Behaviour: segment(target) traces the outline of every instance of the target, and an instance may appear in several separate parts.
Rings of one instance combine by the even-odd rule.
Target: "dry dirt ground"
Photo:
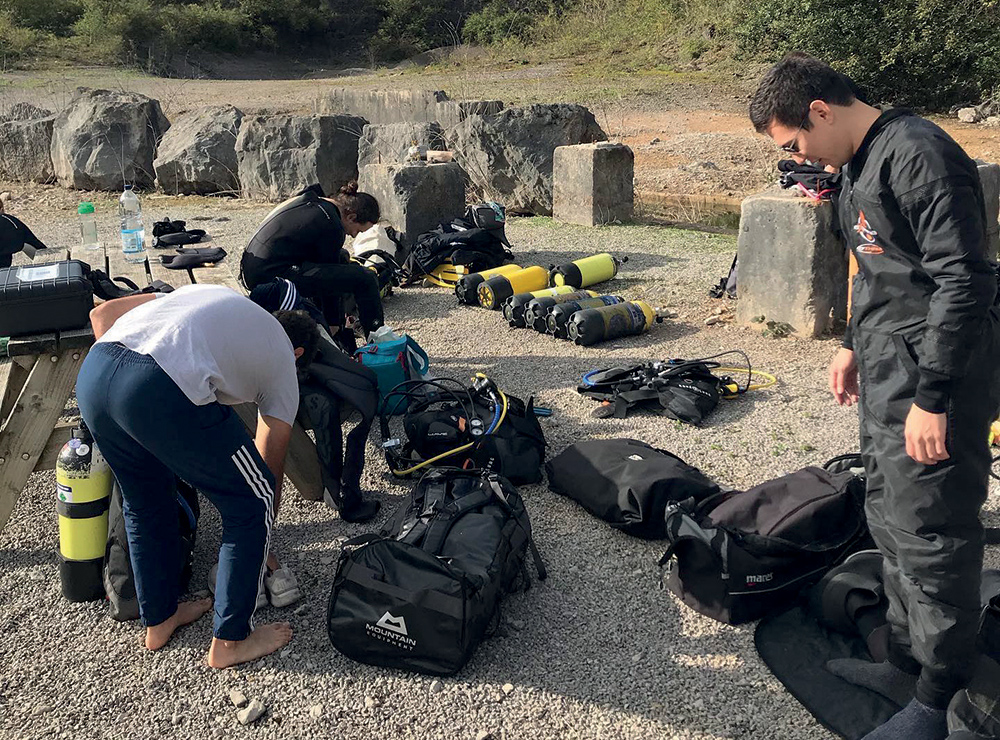
[[[479,66],[468,60],[459,67],[444,65],[421,69],[371,71],[354,68],[346,75],[287,64],[272,69],[266,60],[227,60],[215,63],[213,73],[239,79],[168,79],[103,68],[10,73],[0,77],[0,110],[23,99],[56,110],[64,105],[77,85],[132,90],[160,99],[168,117],[203,104],[231,103],[247,112],[311,112],[317,98],[326,88],[346,85],[380,89],[443,89],[453,97],[500,99],[509,104],[579,102],[589,106],[610,137],[627,143],[635,150],[637,190],[652,194],[719,198],[719,208],[734,208],[734,199],[762,189],[776,180],[775,165],[779,157],[770,141],[755,134],[746,116],[747,98],[762,68],[756,67],[725,77],[703,73],[628,75],[589,74],[569,62],[530,66],[492,63]],[[1000,156],[1000,130],[960,123],[956,118],[935,117],[973,156],[995,162]],[[697,220],[696,206],[688,219]],[[278,76],[286,79],[253,79]]]

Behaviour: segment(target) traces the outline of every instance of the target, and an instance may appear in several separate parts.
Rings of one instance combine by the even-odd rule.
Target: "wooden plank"
[[[73,430],[77,428],[77,423],[59,422],[53,429],[32,472],[46,471],[54,469],[61,449],[71,437]]]
[[[106,249],[103,245],[98,249],[88,249],[79,244],[69,250],[69,258],[79,260],[91,266],[90,268],[107,272],[107,264]]]
[[[193,282],[201,284],[213,284],[228,287],[242,294],[246,294],[232,269],[238,270],[238,264],[231,262],[231,256],[227,256],[224,260],[211,266],[200,267],[188,271],[192,273]]]
[[[166,268],[160,261],[160,256],[167,254],[174,254],[174,252],[167,250],[152,250],[149,255],[149,267],[152,280],[160,280],[176,288],[192,283],[191,275],[189,270],[171,270]]]
[[[63,247],[53,247],[41,250],[31,250],[31,253],[23,251],[16,253],[13,257],[12,265],[17,266],[25,266],[35,264],[41,264],[59,261],[67,259],[69,255],[69,251]]]
[[[323,492],[322,474],[314,442],[297,422],[293,427],[292,434],[285,460],[285,474],[298,491],[302,498],[312,501],[322,500]],[[255,404],[242,404],[233,407],[243,422],[251,436],[255,434],[257,422],[257,410]]]
[[[28,377],[30,366],[28,369],[8,358],[0,366],[0,428],[10,413]]]
[[[122,277],[130,278],[139,288],[147,287],[150,282],[145,260],[137,263],[126,260],[121,250],[108,248],[106,252],[108,263],[108,274],[111,278]]]
[[[58,334],[58,346],[60,351],[65,351],[75,349],[88,348],[94,343],[94,335],[92,327],[89,322],[85,328],[61,331]]]
[[[74,384],[85,352],[70,351],[57,356],[54,363],[45,355],[36,362],[6,423],[0,433],[0,532],[5,525],[58,420],[63,411]]]

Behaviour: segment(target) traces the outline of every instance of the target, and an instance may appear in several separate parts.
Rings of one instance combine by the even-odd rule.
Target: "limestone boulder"
[[[359,170],[370,164],[398,164],[403,162],[409,148],[414,144],[425,146],[431,149],[443,149],[445,145],[443,129],[436,122],[419,123],[372,124],[365,126],[359,142],[358,155],[358,164]]]
[[[318,182],[328,194],[334,193],[347,182],[358,176],[358,142],[367,121],[357,116],[336,115],[332,116],[253,116],[244,118],[236,142],[237,169],[243,197],[258,200],[279,201],[310,184]]]
[[[137,93],[79,88],[69,104],[54,120],[50,152],[54,173],[60,184],[66,187],[93,190],[121,190],[126,182],[142,188],[152,187],[154,180],[153,162],[158,142],[170,127],[158,101]]]
[[[362,167],[359,182],[359,189],[374,196],[379,201],[383,222],[404,233],[412,241],[418,235],[432,229],[441,223],[450,221],[462,215],[465,209],[465,174],[457,163],[452,162],[437,164],[373,164]]]
[[[553,203],[553,158],[556,147],[604,141],[607,137],[588,108],[573,104],[551,104],[505,109],[493,115],[472,115],[447,131],[448,145],[469,176],[474,198],[495,200],[505,205],[510,212],[551,215]]]
[[[316,104],[316,110],[321,115],[354,115],[362,117],[373,124],[381,124],[411,122],[429,122],[437,120],[437,104],[450,100],[444,91],[410,90],[372,90],[357,88],[332,88],[321,94]]]
[[[173,194],[207,194],[227,191],[238,192],[239,186],[236,147],[236,140],[244,113],[231,105],[206,107],[185,113],[177,118],[161,141],[154,164],[157,185],[163,192]]]
[[[55,117],[51,112],[28,104],[19,103],[12,107],[0,123],[0,179],[18,182],[48,183],[53,181],[54,175],[50,151]]]

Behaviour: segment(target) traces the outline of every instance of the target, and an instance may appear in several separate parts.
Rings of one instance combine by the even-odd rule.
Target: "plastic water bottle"
[[[119,201],[119,210],[122,246],[123,255],[128,262],[143,262],[146,258],[144,242],[144,229],[142,220],[141,207],[139,199],[132,189],[132,185],[125,185],[124,191]]]
[[[100,249],[94,205],[90,202],[81,202],[78,208],[78,212],[81,235],[81,243],[84,249],[95,250]]]

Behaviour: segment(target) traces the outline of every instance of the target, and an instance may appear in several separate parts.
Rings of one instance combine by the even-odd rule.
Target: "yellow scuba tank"
[[[113,481],[112,473],[85,425],[81,422],[59,454],[56,466],[57,499],[60,545],[60,576],[63,595],[69,600],[75,602],[103,599],[105,595],[103,580],[103,561],[108,535],[108,517]]]
[[[467,305],[479,305],[477,289],[485,280],[496,275],[509,275],[524,269],[515,264],[509,264],[463,276],[456,282],[455,291],[459,303]]]
[[[508,275],[496,275],[488,279],[478,286],[477,291],[480,305],[491,310],[499,310],[506,299],[516,294],[544,289],[548,284],[548,271],[540,266],[532,266]]]
[[[550,297],[567,295],[572,293],[576,290],[570,286],[561,286],[522,293],[510,297],[503,302],[502,310],[511,327],[523,328],[526,324],[526,309],[529,303],[536,299]]]
[[[615,276],[620,265],[627,261],[628,257],[624,257],[619,260],[608,253],[601,253],[552,268],[550,272],[550,284],[554,286],[563,285],[571,285],[578,289],[609,280]]]
[[[567,338],[567,324],[573,315],[578,311],[610,305],[625,303],[624,298],[617,296],[606,295],[572,301],[551,307],[543,318],[546,326],[538,331],[546,331],[556,337],[562,339]]]
[[[657,317],[656,313],[649,304],[643,301],[635,301],[581,310],[572,314],[567,325],[567,337],[578,345],[589,346],[604,341],[624,336],[637,335],[647,331]]]

